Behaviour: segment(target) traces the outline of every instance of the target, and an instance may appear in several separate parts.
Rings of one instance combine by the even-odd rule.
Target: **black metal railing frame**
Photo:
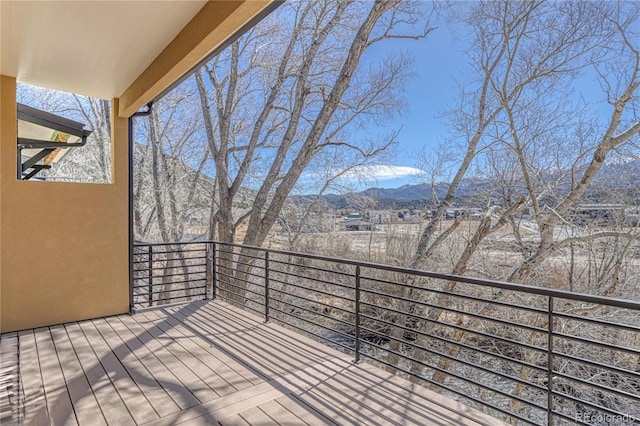
[[[580,418],[555,410],[556,398],[568,399],[597,412],[604,419],[615,417],[622,424],[639,420],[640,412],[622,413],[559,391],[553,385],[560,379],[572,380],[638,403],[640,408],[640,371],[630,371],[565,354],[554,348],[558,339],[578,340],[580,344],[598,345],[607,349],[625,351],[632,356],[640,356],[640,350],[573,336],[554,330],[554,324],[560,319],[586,322],[638,333],[640,329],[637,324],[628,325],[596,320],[556,311],[556,300],[570,301],[627,310],[640,314],[640,303],[630,300],[569,292],[560,290],[499,281],[460,276],[326,256],[211,241],[173,243],[135,244],[133,265],[146,265],[134,279],[134,296],[131,302],[132,307],[198,299],[222,299],[263,315],[265,322],[273,320],[317,338],[332,342],[334,347],[353,352],[355,363],[364,357],[399,372],[467,398],[494,411],[527,424],[541,424],[495,405],[461,393],[414,373],[411,369],[403,368],[362,349],[363,344],[375,350],[389,353],[391,349],[375,343],[363,341],[362,333],[382,334],[363,325],[363,320],[373,321],[420,335],[421,332],[380,318],[373,318],[362,310],[366,307],[379,309],[427,322],[439,323],[415,313],[398,311],[390,306],[382,306],[363,300],[362,293],[392,298],[396,301],[417,304],[426,309],[443,309],[489,321],[513,325],[522,329],[546,334],[546,349],[500,336],[483,336],[543,353],[546,358],[544,367],[493,353],[488,353],[491,357],[508,359],[523,368],[545,370],[546,385],[530,384],[532,389],[546,392],[546,407],[516,395],[508,395],[488,384],[478,383],[444,369],[443,373],[540,410],[546,410],[546,424],[552,424],[555,419],[585,424],[593,423],[587,418]],[[448,294],[444,291],[377,279],[363,274],[363,270],[384,271],[414,278],[423,278],[492,289],[497,292],[508,291],[546,298],[546,309],[517,305],[512,308],[546,315],[546,329],[512,323],[498,319],[417,300],[405,300],[401,297],[361,287],[364,280],[392,285],[409,286],[414,290]],[[191,252],[204,252],[204,271],[197,269],[192,275],[205,274],[205,290],[187,296],[182,294],[160,298],[155,296],[184,290],[167,290],[165,281],[163,291],[154,291],[158,278],[154,271],[167,268],[154,267],[154,256],[180,252],[193,245],[200,248]],[[319,311],[312,314],[346,324],[354,329],[352,335],[336,329],[331,331],[351,340],[347,343],[329,339],[324,335],[288,321],[292,317],[299,321],[313,322],[290,313],[296,310],[312,312],[298,304],[285,301],[286,296],[348,313],[353,320],[337,319]],[[569,362],[580,362],[590,367],[629,375],[636,384],[635,391],[619,390],[565,375],[553,366],[556,358]],[[353,268],[353,273],[336,272],[331,268],[314,267],[316,270],[339,274],[343,279],[350,274],[351,285],[320,279],[315,280],[300,273],[284,271],[281,265],[292,266],[293,262],[280,260],[275,256],[283,256],[287,259],[298,259],[298,263],[316,261]],[[324,297],[339,298],[350,303],[351,309],[279,289],[274,284],[286,285],[298,290],[306,290]],[[402,344],[411,345],[414,350],[426,352],[452,362],[462,362],[453,356],[402,339]],[[330,285],[347,291],[339,295],[326,289],[308,287],[288,281],[288,278],[313,281],[322,285]],[[481,303],[491,303],[511,307],[508,303],[455,293],[449,296]],[[425,335],[430,338],[468,350],[487,352],[437,335]],[[237,283],[232,268],[243,266],[246,275]],[[439,371],[439,367],[413,358],[409,362]],[[464,326],[443,325],[483,337],[482,331],[464,330]],[[464,362],[481,371],[489,369],[472,363]],[[248,284],[262,286],[261,292],[249,288]],[[389,342],[398,337],[386,336]],[[500,377],[507,374],[489,372]],[[514,383],[525,382],[513,377]],[[182,285],[187,279],[176,281]],[[254,305],[261,302],[261,310]],[[401,352],[397,357],[406,358]],[[204,286],[195,286],[200,291]],[[200,259],[196,256],[187,259]]]

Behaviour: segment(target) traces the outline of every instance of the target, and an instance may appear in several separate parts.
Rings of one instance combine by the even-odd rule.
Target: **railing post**
[[[548,304],[548,337],[547,360],[547,425],[551,426],[553,421],[553,332],[554,334],[553,322],[554,298],[549,295]]]
[[[211,300],[215,300],[216,298],[216,281],[217,275],[216,270],[217,272],[216,264],[217,260],[216,259],[216,244],[214,241],[212,244],[212,250],[211,273]]]
[[[153,303],[153,246],[149,244],[148,249],[148,306],[151,307]]]
[[[269,291],[269,252],[265,250],[264,265],[264,281],[265,285],[264,294],[264,308],[265,322],[269,322],[269,300],[270,296]]]
[[[356,264],[355,277],[355,348],[354,346],[355,354],[354,363],[360,362],[360,266]]]
[[[211,243],[205,243],[205,281],[206,283],[204,295],[204,300],[210,300],[209,294],[211,286]]]

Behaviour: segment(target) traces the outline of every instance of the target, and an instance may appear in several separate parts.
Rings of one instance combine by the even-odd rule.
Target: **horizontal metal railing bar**
[[[235,278],[234,272],[237,272],[237,269],[235,267],[231,267],[216,265],[218,273],[223,274],[226,276]],[[262,275],[256,274],[252,272],[244,271],[242,273],[260,278],[264,278],[264,276]]]
[[[252,272],[248,272],[244,271],[241,273],[254,277],[264,279],[264,275],[256,274]],[[230,269],[228,268],[221,268],[217,270],[219,272],[224,275],[231,278],[238,279],[234,275],[230,275],[223,272],[220,269]]]
[[[207,273],[203,271],[203,272],[178,273],[175,274],[153,275],[151,277],[155,283],[164,279],[169,279],[167,283],[175,282],[174,279],[176,277],[182,277],[187,276],[189,281],[198,281],[206,278],[198,278],[193,275],[203,275]],[[133,278],[134,282],[140,282],[140,281],[149,283],[148,282],[150,276],[146,275],[138,276]]]
[[[206,278],[203,278],[199,279],[191,279],[187,280],[173,281],[165,283],[160,283],[148,284],[148,283],[140,285],[134,285],[134,288],[145,288],[163,286],[169,286],[177,284],[191,283],[195,283],[203,281],[206,281]]]
[[[546,406],[542,406],[518,396],[513,395],[479,382],[442,368],[435,365],[431,365],[423,361],[418,360],[400,352],[389,349],[369,341],[367,341],[366,345],[374,346],[381,350],[391,353],[427,368],[443,373],[448,376],[454,377],[464,382],[470,383],[474,385],[510,399],[513,399],[541,410],[546,410]],[[368,357],[377,361],[381,360],[371,355],[365,355]],[[416,377],[424,379],[423,377],[414,373],[409,373]]]
[[[240,278],[236,276],[230,275],[226,273],[222,272],[218,270],[217,272],[218,274],[227,278],[243,282],[246,282],[244,283],[255,285],[255,283],[244,278]],[[258,276],[254,275],[259,278],[265,278],[262,276]],[[254,274],[247,274],[249,275],[253,275]]]
[[[241,309],[245,310],[245,309],[257,315],[261,316],[264,314],[263,311],[254,308],[246,305],[242,305],[238,304],[238,302],[230,298],[224,296],[220,296],[220,297],[223,301]]]
[[[151,255],[164,254],[185,253],[200,252],[205,251],[207,246],[205,244],[200,248],[194,248],[180,249],[180,248],[172,250],[162,250],[164,251],[153,250],[149,251],[148,247],[143,248],[145,249],[134,253],[135,256],[147,256],[147,258],[150,253]]]
[[[554,315],[559,318],[566,319],[573,321],[592,323],[608,327],[611,327],[628,331],[636,332],[640,332],[640,327],[619,323],[615,323],[594,318],[583,317],[575,315],[568,314],[560,312],[555,312]],[[640,316],[640,312],[636,313]]]
[[[192,300],[197,296],[203,296],[204,294],[203,292],[202,294],[198,294],[189,296],[177,296],[151,300],[152,303],[154,303],[171,300],[184,299]],[[140,302],[136,302],[136,304],[145,304],[145,305],[149,303],[149,300],[145,300]]]
[[[256,254],[250,254],[237,252],[233,252],[240,258],[249,258],[259,260],[264,260],[264,257]]]
[[[350,289],[351,291],[356,289],[352,286],[341,284],[333,281],[325,280],[320,278],[312,277],[307,276],[291,272],[287,272],[274,268],[270,268],[270,272],[283,274],[284,275],[291,276],[302,279],[325,284],[342,288]],[[353,275],[351,278],[353,279]]]
[[[319,334],[303,328],[277,317],[276,316],[275,321],[279,322],[308,334],[318,337],[318,338],[331,343],[332,344],[339,346],[351,352],[354,351],[353,347],[344,344],[333,340]],[[298,318],[310,323],[312,321],[307,321],[301,318]],[[285,313],[284,315],[290,316]]]
[[[437,335],[400,325],[384,320],[372,317],[365,314],[361,314],[362,317],[378,322],[380,322],[398,328],[440,341],[444,343],[453,344],[465,348],[465,349],[489,355],[507,362],[514,363],[523,367],[530,368],[542,372],[547,372],[546,368],[505,356],[506,355],[499,354],[481,349],[480,348],[453,341]],[[403,339],[402,342],[406,342]],[[410,344],[412,343],[408,342],[406,343]]]
[[[201,285],[194,287],[190,287],[186,289],[183,287],[163,290],[159,290],[153,291],[149,293],[149,291],[145,291],[136,293],[137,296],[144,296],[150,294],[154,295],[165,293],[174,293],[177,291],[188,291],[200,289],[206,287],[206,285]],[[141,289],[143,290],[149,287],[145,286],[142,286],[144,287],[136,287],[137,290]]]
[[[470,396],[468,392],[461,391],[447,386],[443,384],[414,373],[399,366],[394,365],[388,362],[381,360],[370,355],[363,351],[361,355],[381,364],[391,367],[399,371],[435,386],[487,407],[497,411],[510,417],[516,418],[524,422],[532,425],[536,425],[536,423],[515,413],[501,408],[480,399]],[[538,408],[546,411],[546,407],[536,407]],[[366,345],[372,345],[369,341]]]
[[[293,266],[297,268],[301,268],[310,269],[318,271],[330,273],[331,274],[344,276],[353,278],[354,274],[353,272],[347,272],[337,271],[329,269],[316,266],[308,265],[302,265],[284,261],[277,258],[270,258],[270,262],[285,265],[289,265]]]
[[[291,317],[310,323],[314,325],[331,331],[331,332],[339,334],[345,337],[350,339],[354,339],[354,336],[339,330],[334,329],[319,323],[310,320],[300,316],[294,315],[278,308],[272,307],[269,308],[280,313],[287,316]]]
[[[215,241],[205,241],[232,247],[244,247],[276,254],[288,255],[350,265],[408,274],[455,282],[516,291],[553,297],[562,299],[584,301],[598,304],[628,308],[634,310],[640,310],[640,302],[630,300],[572,292],[561,290],[480,278],[476,278],[401,267],[348,259],[281,250],[270,248],[263,248],[233,243],[222,243]]]
[[[263,268],[263,266],[258,263],[254,262],[245,262],[241,261],[242,257],[249,257],[247,256],[243,256],[238,259],[239,260],[234,261],[235,268],[233,269],[237,269],[238,265],[243,265],[252,268]],[[262,263],[263,259],[261,258],[254,258],[261,261]],[[228,268],[225,266],[220,266],[223,267]]]
[[[397,341],[401,343],[426,352],[439,357],[445,358],[457,363],[465,365],[492,375],[498,376],[504,379],[511,381],[546,392],[547,388],[543,386],[520,379],[510,375],[492,370],[477,364],[462,360],[433,349],[399,338],[387,335],[381,332],[369,328],[365,326],[361,326],[361,330],[365,330],[388,339]],[[456,342],[448,342],[452,344]],[[543,368],[539,370],[545,371]],[[429,364],[425,364],[426,367]]]
[[[362,304],[371,306],[393,312],[398,314],[403,315],[445,327],[453,328],[461,331],[475,334],[486,338],[493,339],[506,343],[536,351],[542,352],[546,352],[546,348],[535,346],[503,337],[498,336],[467,328],[455,324],[440,322],[420,315],[409,313],[386,307],[361,301]]]
[[[327,307],[332,309],[336,309],[354,316],[356,314],[351,310],[343,308],[323,302],[317,301],[312,299],[306,298],[302,296],[287,292],[271,287],[269,291],[274,291],[283,294],[316,304]]]
[[[232,294],[239,297],[245,300],[249,300],[246,295],[240,294],[242,293],[237,293],[221,286],[218,286],[217,289],[219,292],[222,291]],[[245,289],[221,280],[218,282],[220,282],[228,286],[232,287]],[[263,298],[263,294],[255,292],[250,290],[246,290],[247,292],[255,294]]]
[[[623,416],[629,413],[624,413],[613,410],[590,402],[570,395],[563,392],[555,391],[552,393],[556,396],[564,398],[579,404],[583,404],[601,412],[605,412],[612,415],[617,416]]]
[[[278,279],[270,275],[270,281],[277,282],[286,285],[298,288],[316,293],[324,294],[325,295],[334,297],[352,302],[354,300],[353,297],[349,297],[343,296],[329,292],[313,288],[301,286],[297,285],[290,282],[286,282]]]
[[[238,251],[234,250],[236,247],[233,245],[229,243],[219,243],[218,248],[217,246],[218,251],[222,256],[222,254],[229,255],[235,255],[233,256],[240,255]],[[263,248],[258,249],[263,252],[266,250]],[[241,245],[237,245],[237,249],[238,248],[242,247]]]
[[[201,289],[206,288],[206,285],[204,286],[191,287],[187,289],[182,288],[178,289],[173,289],[157,291],[151,292],[152,293],[147,292],[135,294],[137,297],[144,296],[151,294],[151,295],[155,295],[167,293],[183,292]]]
[[[227,286],[235,288],[240,289],[249,293],[254,294],[261,297],[262,298],[264,298],[264,293],[256,292],[258,291],[251,290],[245,287],[239,286],[226,281],[218,281],[222,283],[223,283]]]
[[[169,259],[167,255],[191,253],[206,253],[206,248],[201,249],[183,250],[159,251],[153,251],[151,254],[153,258],[162,258],[157,260],[183,260],[195,258],[195,257],[188,256],[182,257],[178,256],[172,257]],[[145,253],[139,253],[134,256],[143,259],[139,259],[149,261],[149,252]]]
[[[253,272],[247,271],[242,271],[242,274],[244,274],[258,278],[264,279],[264,275],[262,274],[258,274]],[[221,267],[217,265],[219,273],[221,270],[225,270],[225,271],[229,270],[233,270],[233,268]],[[263,270],[263,268],[259,266],[253,266],[251,267],[259,270]]]
[[[525,311],[547,315],[547,310],[545,309],[529,307],[530,306],[515,305],[505,302],[499,302],[501,301],[487,299],[480,297],[448,292],[443,290],[434,289],[416,286],[412,288],[418,291],[420,291],[441,294],[451,297],[460,298],[467,300],[472,300],[484,303],[488,303],[492,304]],[[404,283],[393,281],[388,281],[361,275],[361,280],[372,281],[382,284],[390,284],[402,287],[407,285]]]
[[[256,291],[248,289],[249,288],[242,287],[238,285],[232,284],[228,282],[224,281],[220,281],[229,287],[238,288],[249,293],[254,294],[257,296],[261,296],[259,297],[264,298],[264,293],[260,293]],[[223,290],[225,290],[225,288],[219,287]]]
[[[226,296],[220,295],[216,296],[221,298],[225,300],[229,303],[237,305],[242,307],[242,309],[247,309],[255,313],[262,315],[263,311],[251,307],[245,304],[239,305],[239,303],[233,299]]]
[[[348,321],[336,318],[321,312],[311,310],[282,300],[274,297],[270,299],[286,305],[291,306],[303,311],[314,315],[318,315],[328,319],[334,321],[347,325],[351,327],[355,327],[355,325]],[[297,317],[297,315],[289,314],[293,316]]]
[[[451,308],[445,307],[441,305],[432,304],[428,302],[406,298],[399,296],[391,296],[383,292],[378,292],[364,289],[360,289],[362,293],[375,294],[381,296],[388,297],[405,302],[419,305],[439,310],[450,312],[454,312],[463,315],[480,319],[499,323],[535,332],[546,334],[547,330],[541,328],[518,324],[508,321],[486,316],[484,315],[476,314]]]
[[[552,414],[554,417],[558,417],[571,422],[571,424],[581,424],[592,425],[592,423],[588,423],[577,419],[574,413],[574,416],[570,416],[564,413],[558,411],[552,410]]]
[[[189,260],[195,260],[200,261],[206,259],[206,257],[196,257],[192,258],[188,258],[184,259],[184,263],[178,259],[153,259],[152,264],[153,264],[152,268],[158,269],[159,268],[178,268],[187,267],[206,264],[201,262],[197,263],[190,263]],[[138,262],[134,262],[135,270],[138,271],[149,270],[147,266],[150,262],[148,261],[142,261]],[[160,264],[163,266],[154,266]]]
[[[137,269],[133,272],[145,272],[162,270],[169,269],[181,269],[185,268],[190,269],[200,267],[206,267],[206,262],[201,264],[185,265],[167,266],[163,266],[148,268]],[[203,273],[207,271],[205,270],[201,271],[194,271],[198,273]],[[162,275],[154,275],[154,277],[164,276]],[[180,275],[184,275],[186,272],[181,272]],[[188,271],[186,274],[195,272]],[[171,276],[169,275],[163,275],[166,276]],[[175,275],[177,274],[172,274]]]
[[[604,364],[594,361],[571,355],[560,352],[554,351],[553,353],[554,357],[559,357],[568,360],[588,365],[605,370],[611,370],[627,376],[637,376],[638,373],[620,368],[609,364]]]
[[[640,394],[632,394],[628,392],[612,388],[608,386],[597,383],[573,376],[568,375],[554,370],[554,376],[558,377],[575,382],[583,384],[589,387],[594,387],[599,389],[603,391],[613,393],[623,397],[632,399],[640,402]]]
[[[601,342],[591,339],[579,336],[569,335],[564,333],[554,332],[554,337],[558,337],[579,342],[601,347],[616,351],[625,352],[631,354],[640,356],[640,350],[638,350],[624,346],[620,346],[605,342]]]
[[[134,242],[133,247],[137,248],[153,246],[154,247],[158,246],[177,245],[209,244],[211,243],[222,244],[228,244],[226,243],[219,243],[215,241],[211,240],[203,240],[201,241],[190,241],[168,242],[153,242],[155,243],[147,242]]]
[[[217,263],[216,266],[218,272],[220,272],[224,271],[227,273],[232,273],[237,270],[236,269],[236,268],[232,266],[221,265],[220,263]]]

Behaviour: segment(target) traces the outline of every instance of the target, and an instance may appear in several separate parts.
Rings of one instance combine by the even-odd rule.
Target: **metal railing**
[[[640,420],[640,302],[589,295],[511,283],[470,278],[330,257],[215,242],[136,245],[134,304],[144,306],[202,298],[221,299],[353,355],[355,361],[365,360],[499,418],[518,424],[635,424]],[[184,288],[172,288],[168,278],[176,278],[177,286],[192,283],[190,295]],[[168,263],[174,268],[177,261],[179,272],[166,273]]]
[[[152,306],[165,303],[202,299],[206,296],[207,278],[213,276],[209,273],[210,261],[209,243],[147,243],[134,245],[133,266],[134,274],[133,278],[131,308],[133,309],[146,306]]]

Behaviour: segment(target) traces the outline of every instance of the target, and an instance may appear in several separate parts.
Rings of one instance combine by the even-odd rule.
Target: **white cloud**
[[[384,165],[371,165],[369,166],[362,166],[355,169],[344,174],[344,177],[349,178],[360,178],[381,180],[394,179],[419,175],[425,172],[424,171],[416,168],[406,166]]]

